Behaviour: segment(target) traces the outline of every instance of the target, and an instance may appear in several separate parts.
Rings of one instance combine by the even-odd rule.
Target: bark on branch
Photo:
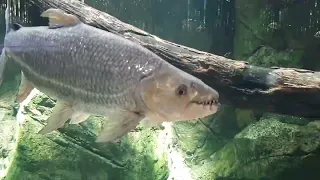
[[[76,0],[30,0],[35,4],[44,10],[50,7],[59,8],[69,13],[75,14],[84,22],[93,26],[106,30],[124,37],[142,45],[157,54],[170,63],[179,68],[201,79],[220,93],[222,104],[229,104],[241,108],[249,108],[262,111],[304,117],[311,118],[320,118],[320,73],[301,69],[279,68],[264,68],[250,65],[246,62],[227,59],[227,58],[211,54],[170,42],[166,41],[133,26],[123,22],[108,14],[90,7]]]

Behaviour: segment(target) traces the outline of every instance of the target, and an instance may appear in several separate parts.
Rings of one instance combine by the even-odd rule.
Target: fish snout
[[[220,104],[219,101],[219,93],[214,89],[208,86],[207,88],[210,95],[209,94],[210,97],[208,98],[214,100],[217,105]]]
[[[214,89],[207,85],[203,83],[193,83],[191,87],[197,92],[196,95],[193,100],[198,102],[208,104],[208,103],[212,105],[217,107],[217,109],[220,109],[221,105],[219,102],[219,93]]]
[[[217,110],[218,112],[221,108],[221,105],[218,101],[218,103],[216,103]]]
[[[212,95],[211,99],[212,97],[214,104],[215,107],[216,105],[216,111],[219,111],[221,108],[221,103],[219,101],[219,93],[215,90],[213,88],[209,87],[211,92],[211,97]]]

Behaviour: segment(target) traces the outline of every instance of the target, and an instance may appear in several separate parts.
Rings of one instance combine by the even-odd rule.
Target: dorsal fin
[[[49,18],[49,28],[56,28],[70,26],[76,25],[80,23],[82,23],[81,22],[78,17],[74,16],[76,15],[69,14],[60,9],[50,8],[40,14],[41,17],[45,17]]]
[[[14,31],[16,31],[23,27],[23,26],[17,23],[14,23],[11,25],[11,29]]]

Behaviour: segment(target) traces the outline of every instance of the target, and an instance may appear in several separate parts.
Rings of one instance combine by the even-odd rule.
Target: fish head
[[[159,121],[165,122],[190,120],[198,118],[202,118],[215,113],[219,110],[220,106],[219,99],[219,93],[199,79],[179,69],[166,65],[156,70],[156,72],[143,80],[140,93],[143,102],[149,111],[145,114],[148,116]]]

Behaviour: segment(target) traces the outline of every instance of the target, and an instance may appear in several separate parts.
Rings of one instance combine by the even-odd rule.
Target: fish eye
[[[176,90],[176,94],[179,96],[182,96],[186,94],[187,92],[188,87],[184,84],[182,84],[178,86]]]

